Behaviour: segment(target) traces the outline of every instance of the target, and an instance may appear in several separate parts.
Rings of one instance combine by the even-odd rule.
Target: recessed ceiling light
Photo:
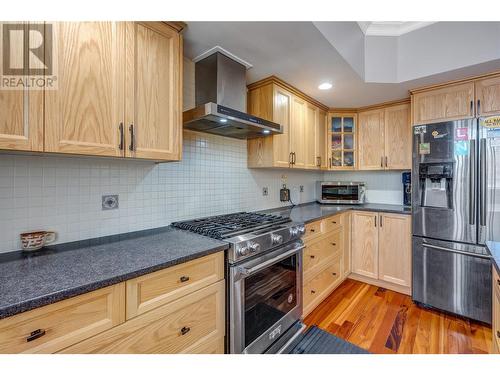
[[[331,83],[325,82],[321,84],[317,87],[321,90],[326,90],[331,89],[333,85]]]
[[[226,123],[227,121],[227,119],[223,118],[221,118],[220,121],[222,123]]]
[[[270,134],[270,130],[266,129],[265,129],[261,132],[264,134]]]

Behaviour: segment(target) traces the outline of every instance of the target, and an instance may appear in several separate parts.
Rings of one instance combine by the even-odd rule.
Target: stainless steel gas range
[[[290,219],[269,214],[240,212],[233,214],[173,223],[175,227],[226,241],[230,245],[227,256],[227,261],[228,339],[227,352],[232,353],[275,353],[280,351],[286,343],[299,334],[303,326],[300,322],[302,311],[302,252],[304,245],[300,238],[305,232],[304,224],[294,223]]]

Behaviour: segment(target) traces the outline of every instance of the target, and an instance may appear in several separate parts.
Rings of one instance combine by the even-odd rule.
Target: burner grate
[[[256,213],[241,212],[232,214],[209,217],[205,218],[172,223],[172,226],[181,229],[187,230],[214,238],[219,239],[223,239],[242,231],[270,225],[274,225],[290,221],[290,219],[285,217],[268,214]]]

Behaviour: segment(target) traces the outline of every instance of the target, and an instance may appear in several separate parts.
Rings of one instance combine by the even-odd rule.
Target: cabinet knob
[[[497,285],[499,285],[500,287],[500,279],[497,279]]]
[[[338,274],[335,272],[333,272],[332,275],[335,276]]]
[[[311,294],[315,294],[317,292],[315,290],[311,290]]]
[[[187,334],[190,330],[190,328],[188,327],[182,327],[180,331],[181,335],[183,335]]]
[[[497,337],[500,338],[500,331],[497,330],[496,333]]]
[[[315,229],[310,229],[311,232],[315,232]]]
[[[30,342],[39,338],[45,335],[46,333],[47,332],[43,329],[38,329],[34,331],[30,333],[30,334],[26,339],[27,342]]]
[[[191,279],[187,276],[181,276],[180,279],[181,282],[186,282],[190,280]]]
[[[337,222],[336,221],[332,221],[332,224],[337,224]]]
[[[315,259],[315,255],[310,255],[311,260],[312,259]]]
[[[331,243],[332,246],[336,246],[336,243],[334,242]]]

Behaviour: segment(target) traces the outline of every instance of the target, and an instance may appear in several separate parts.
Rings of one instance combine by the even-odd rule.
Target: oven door
[[[321,184],[321,196],[320,201],[321,203],[344,204],[352,204],[363,203],[364,199],[364,186],[357,184]]]
[[[304,247],[302,241],[296,241],[255,259],[230,267],[230,324],[229,329],[231,353],[264,353],[283,333],[302,317],[302,251]]]

